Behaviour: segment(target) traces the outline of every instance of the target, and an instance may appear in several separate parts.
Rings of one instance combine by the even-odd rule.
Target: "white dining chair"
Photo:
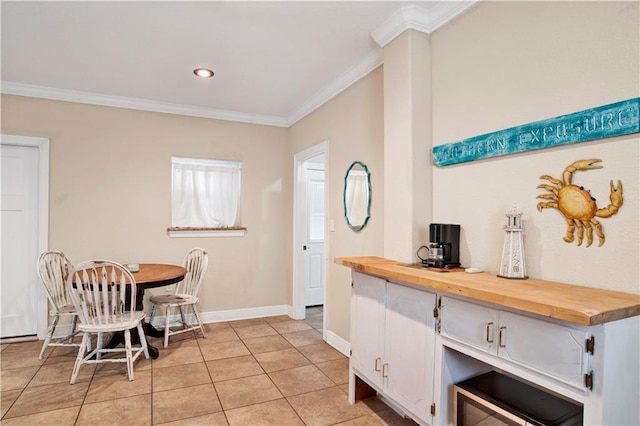
[[[90,260],[78,264],[67,280],[67,288],[80,319],[78,329],[84,333],[74,367],[70,383],[75,383],[81,366],[86,363],[126,363],[129,381],[134,380],[133,364],[142,353],[149,360],[149,354],[143,329],[144,311],[136,311],[136,282],[132,274],[121,264],[106,260]],[[100,340],[102,333],[116,333],[124,332],[124,347],[104,348],[99,343],[96,349],[90,351],[89,344],[91,335],[96,334]],[[140,347],[132,348],[131,330],[137,330]],[[110,357],[115,353],[124,353],[124,357]]]
[[[75,343],[74,338],[79,332],[77,329],[77,322],[78,318],[77,313],[66,288],[66,280],[73,267],[70,261],[62,251],[51,250],[42,253],[39,257],[37,264],[37,272],[41,282],[44,285],[51,308],[49,315],[53,317],[53,322],[49,327],[47,335],[44,341],[38,359],[42,359],[45,352],[48,347],[66,346],[79,347],[80,343]],[[71,330],[69,334],[64,337],[53,340],[53,337],[60,319],[62,316],[71,318]]]
[[[164,348],[167,348],[170,336],[190,331],[194,332],[199,329],[203,337],[207,337],[197,306],[199,289],[203,281],[208,265],[208,255],[206,251],[200,248],[194,248],[187,253],[184,258],[182,264],[187,270],[186,274],[183,280],[177,283],[174,294],[152,296],[150,299],[152,306],[149,323],[152,323],[157,307],[160,306],[164,309],[165,316],[164,331]],[[178,308],[180,315],[180,319],[178,325],[182,325],[182,329],[172,330],[171,314],[172,308]],[[187,320],[185,313],[185,307],[190,307],[195,318],[195,322],[190,324]]]

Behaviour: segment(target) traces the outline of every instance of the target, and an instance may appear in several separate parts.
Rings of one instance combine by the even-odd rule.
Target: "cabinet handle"
[[[494,341],[491,337],[491,328],[494,324],[493,322],[489,322],[486,326],[486,342],[489,343],[493,343]]]
[[[379,357],[375,359],[375,367],[374,365],[375,371],[379,372],[380,370],[380,366],[381,358]]]
[[[382,376],[383,378],[388,377],[387,371],[388,367],[388,363],[384,363],[382,367]]]
[[[504,341],[504,333],[503,333],[506,329],[508,327],[504,326],[501,326],[499,329],[499,347],[503,348],[507,346],[505,345]]]

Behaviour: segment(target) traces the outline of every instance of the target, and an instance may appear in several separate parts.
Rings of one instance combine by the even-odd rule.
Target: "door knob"
[[[303,250],[307,251],[305,250],[307,250],[307,246],[305,245],[303,245]]]

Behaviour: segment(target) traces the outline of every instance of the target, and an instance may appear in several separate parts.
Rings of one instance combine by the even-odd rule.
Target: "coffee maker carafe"
[[[432,223],[429,227],[430,235],[429,251],[429,255],[425,262],[428,267],[443,268],[451,268],[460,266],[459,259],[459,245],[460,225],[450,224],[442,224]]]

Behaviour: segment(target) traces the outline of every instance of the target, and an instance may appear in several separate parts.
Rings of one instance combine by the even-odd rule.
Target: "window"
[[[172,157],[172,225],[169,229],[170,236],[189,236],[194,233],[199,237],[204,236],[202,232],[237,231],[232,235],[245,235],[240,222],[241,178],[241,162],[224,161],[179,157]]]

